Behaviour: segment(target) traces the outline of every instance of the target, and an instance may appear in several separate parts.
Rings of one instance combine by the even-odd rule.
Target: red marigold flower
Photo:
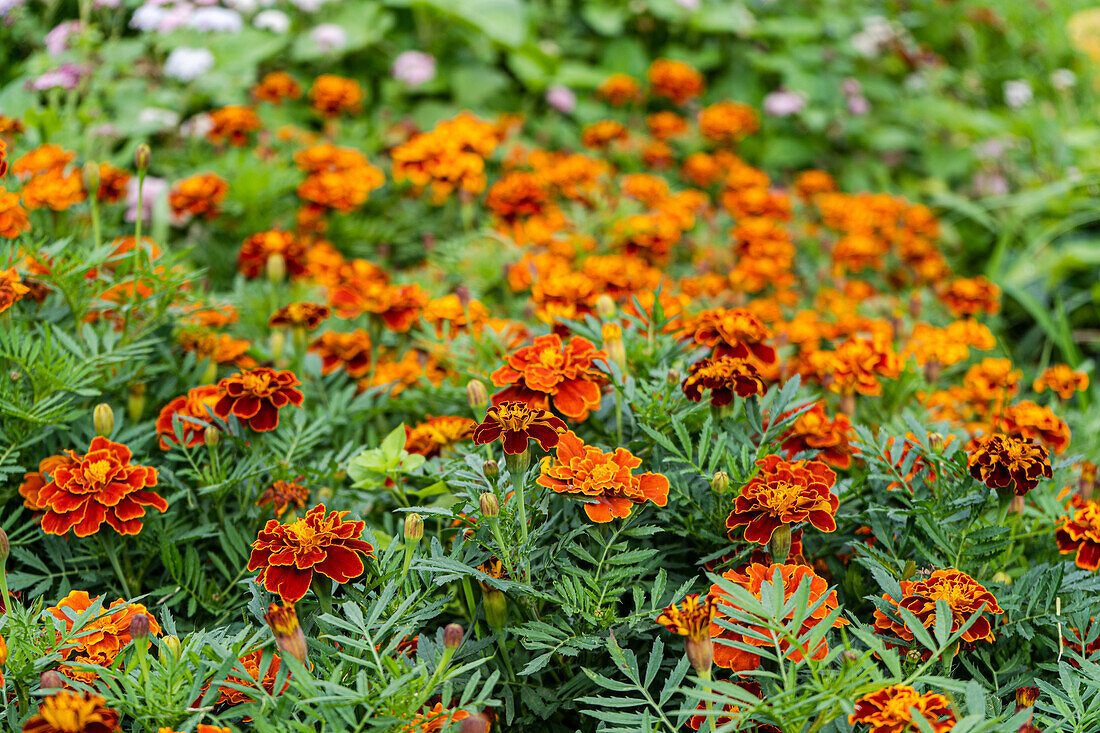
[[[345,583],[363,574],[365,567],[362,556],[374,557],[373,548],[369,543],[360,539],[365,527],[365,521],[344,521],[347,512],[332,511],[327,517],[325,504],[318,504],[295,522],[284,525],[275,520],[269,520],[252,545],[248,567],[250,571],[259,570],[257,582],[262,583],[267,590],[280,596],[284,602],[295,602],[304,597],[316,571],[338,583]]]
[[[756,366],[749,361],[727,357],[714,359],[710,358],[700,360],[691,366],[689,375],[682,385],[684,395],[694,402],[701,402],[703,390],[710,390],[710,404],[714,407],[722,407],[731,403],[735,394],[743,398],[763,394],[768,390]]]
[[[461,416],[427,416],[428,420],[412,428],[406,427],[406,437],[405,450],[429,458],[437,456],[453,447],[456,443],[471,439],[479,423]]]
[[[99,171],[99,184],[96,196],[98,201],[111,204],[119,202],[125,197],[128,183],[131,177],[129,173],[106,163],[100,163],[98,167]]]
[[[304,399],[303,393],[296,388],[301,383],[291,371],[278,371],[264,366],[250,370],[245,370],[221,380],[217,386],[220,392],[220,396],[214,407],[215,414],[224,421],[231,414],[257,432],[274,430],[279,424],[279,410],[289,404],[300,407]]]
[[[372,344],[368,331],[361,329],[349,332],[340,332],[328,331],[313,341],[308,350],[322,358],[322,375],[328,375],[343,367],[349,376],[356,379],[367,375],[371,368],[372,352]]]
[[[119,724],[119,712],[107,707],[105,699],[88,692],[75,692],[60,690],[42,700],[38,708],[38,713],[27,720],[22,729],[23,733],[71,733],[75,731],[82,733],[112,733],[122,730]]]
[[[561,433],[568,429],[564,421],[543,409],[529,406],[526,402],[511,401],[492,405],[488,409],[484,421],[475,428],[473,435],[474,443],[480,445],[487,444],[500,439],[506,453],[514,455],[522,454],[527,450],[530,440],[536,440],[544,450],[549,450],[558,444]]]
[[[1027,400],[1005,407],[1001,416],[1001,429],[1007,435],[1018,438],[1037,440],[1058,455],[1062,454],[1068,448],[1071,436],[1069,426],[1051,410],[1032,401]]]
[[[951,281],[940,289],[939,296],[956,317],[974,316],[984,312],[992,315],[997,313],[1000,309],[1001,289],[982,275],[972,278],[961,278]]]
[[[221,395],[217,385],[205,385],[188,390],[186,395],[175,398],[162,409],[155,423],[155,430],[159,437],[160,449],[167,450],[176,443],[176,424],[178,421],[185,447],[189,448],[204,443],[206,427],[212,424],[211,414]]]
[[[834,468],[847,469],[851,464],[853,449],[850,443],[852,428],[848,416],[839,413],[831,422],[827,417],[824,403],[816,402],[809,410],[798,416],[782,437],[782,447],[788,459],[802,452],[813,451],[818,452],[818,458]]]
[[[490,375],[495,386],[506,388],[492,397],[494,406],[509,401],[522,401],[533,407],[549,410],[551,406],[570,419],[581,422],[587,419],[590,411],[599,407],[601,400],[600,386],[605,377],[593,364],[598,361],[606,362],[608,356],[591,342],[576,335],[565,345],[558,334],[550,334],[536,338],[531,346],[521,348],[505,358],[505,364]]]
[[[1058,394],[1061,399],[1066,400],[1070,399],[1075,392],[1088,390],[1089,378],[1087,372],[1074,370],[1066,364],[1056,364],[1044,370],[1033,382],[1033,389],[1038,393],[1042,393],[1048,388]]]
[[[226,143],[236,147],[243,147],[249,143],[250,134],[261,128],[261,121],[253,108],[240,105],[230,105],[211,111],[208,115],[211,125],[206,135],[207,139],[212,143],[218,145]]]
[[[272,505],[275,516],[279,519],[293,503],[299,510],[303,510],[310,496],[310,490],[299,483],[304,477],[299,477],[294,481],[278,480],[268,487],[256,502],[256,506]]]
[[[1093,501],[1087,501],[1076,510],[1072,519],[1064,518],[1064,525],[1056,531],[1055,538],[1060,554],[1076,553],[1075,564],[1080,568],[1094,571],[1100,569],[1100,505]]]
[[[712,358],[732,357],[739,359],[749,359],[754,357],[764,364],[774,364],[777,359],[775,348],[765,342],[773,336],[771,331],[754,313],[744,308],[725,309],[719,308],[700,312],[681,332],[680,336],[691,337],[696,344],[713,348]]]
[[[204,173],[192,176],[176,183],[169,195],[169,203],[174,215],[180,217],[188,215],[210,219],[216,218],[220,213],[220,206],[224,201],[229,189],[228,182],[216,174]]]
[[[746,524],[745,541],[767,544],[777,528],[783,525],[807,521],[823,532],[836,531],[835,515],[840,500],[830,491],[836,480],[836,474],[823,463],[816,460],[789,462],[776,455],[771,455],[755,463],[759,468],[757,475],[744,487],[735,501],[735,507],[727,519],[726,526],[731,530]]]
[[[624,518],[630,515],[634,505],[649,501],[661,507],[666,506],[670,484],[665,476],[648,472],[636,476],[631,471],[641,465],[641,460],[625,449],[619,448],[613,453],[606,453],[597,448],[585,444],[570,430],[561,435],[556,447],[555,461],[545,461],[537,483],[558,493],[576,494],[597,500],[584,505],[585,512],[592,521],[603,523],[617,517]]]
[[[73,529],[77,537],[86,537],[96,533],[105,521],[119,534],[129,535],[138,534],[143,527],[141,519],[146,513],[145,507],[151,506],[164,513],[169,505],[162,497],[148,489],[158,484],[156,468],[130,464],[132,454],[128,447],[98,435],[91,442],[88,452],[79,458],[73,451],[66,451],[72,462],[55,468],[50,482],[39,491],[38,500],[45,511],[42,521],[43,532],[62,535]]]
[[[855,702],[855,712],[848,717],[849,726],[861,723],[870,727],[869,733],[905,733],[918,728],[911,716],[911,709],[915,709],[924,719],[935,733],[945,733],[955,726],[956,720],[947,698],[937,693],[920,694],[912,687],[905,685],[895,685],[886,687],[861,698]]]
[[[307,331],[313,331],[325,320],[331,315],[330,307],[322,304],[307,302],[295,302],[281,308],[272,315],[267,324],[271,327],[277,327],[281,326],[293,328],[301,328]]]
[[[950,633],[954,633],[985,605],[982,616],[975,621],[961,637],[961,643],[968,648],[980,641],[993,643],[994,637],[991,621],[985,614],[999,615],[1003,613],[994,595],[964,572],[953,569],[941,569],[933,572],[928,578],[915,581],[900,581],[902,599],[895,599],[885,593],[883,598],[890,606],[906,608],[929,630],[934,629],[938,599],[947,602],[951,612]],[[913,633],[903,623],[894,620],[877,608],[874,613],[874,625],[879,633],[910,644],[914,639]],[[902,646],[895,642],[887,640],[890,646]]]
[[[761,663],[758,655],[728,645],[721,642],[738,642],[754,646],[774,648],[777,643],[788,659],[799,662],[807,655],[816,661],[826,657],[829,647],[824,637],[813,650],[797,645],[784,638],[775,639],[771,629],[746,623],[733,617],[735,612],[743,611],[730,596],[715,583],[709,590],[716,603],[716,616],[710,627],[710,633],[715,642],[715,664],[724,668],[739,671],[754,669]],[[813,607],[822,597],[826,598],[803,622],[797,633],[802,636],[819,624],[837,607],[836,592],[828,590],[828,583],[809,567],[802,565],[775,564],[768,566],[754,562],[741,572],[731,570],[724,573],[723,578],[745,588],[759,599],[763,583],[772,584],[777,570],[782,586],[773,586],[776,593],[782,592],[785,600],[789,600],[798,590],[801,583],[809,582],[810,593],[808,603]],[[749,628],[751,634],[738,633],[717,623],[721,618]],[[837,618],[833,627],[848,625],[846,620]],[[786,618],[793,618],[796,611],[793,607]]]
[[[1017,495],[1023,496],[1036,486],[1040,477],[1052,478],[1052,470],[1047,449],[1030,439],[1019,439],[1004,435],[988,435],[976,439],[968,453],[968,467],[972,476],[994,490],[1013,489]]]
[[[278,229],[255,233],[245,240],[238,255],[238,269],[243,276],[250,279],[260,277],[266,272],[268,260],[276,254],[283,256],[286,267],[286,271],[292,279],[300,277],[307,272],[307,246],[292,233]]]
[[[111,665],[119,654],[131,641],[131,621],[137,616],[146,616],[149,623],[149,634],[158,635],[163,630],[143,605],[119,599],[109,605],[103,604],[101,613],[81,626],[75,639],[67,646],[58,650],[66,661],[107,666]],[[68,632],[73,632],[75,619],[84,614],[100,596],[92,598],[86,591],[73,590],[55,606],[47,608],[46,612],[59,621]],[[95,672],[67,666],[64,671],[68,676],[90,684],[96,677]]]
[[[74,459],[64,453],[43,458],[39,463],[37,472],[27,472],[18,490],[20,495],[24,498],[24,506],[34,512],[41,512],[45,507],[40,503],[39,494],[42,488],[51,481],[51,477],[57,467],[74,463]]]
[[[597,94],[614,106],[623,106],[631,102],[641,99],[639,83],[631,76],[621,73],[611,75],[601,83],[597,89]]]
[[[686,63],[665,58],[660,58],[653,61],[648,70],[647,75],[653,95],[666,98],[679,106],[690,100],[701,95],[705,88],[705,81],[702,74]]]

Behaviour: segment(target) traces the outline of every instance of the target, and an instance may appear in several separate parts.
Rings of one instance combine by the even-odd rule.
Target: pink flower
[[[345,31],[341,26],[331,23],[326,23],[318,25],[311,30],[310,36],[320,50],[327,53],[341,50],[347,46],[347,35]]]
[[[784,89],[780,89],[767,95],[763,101],[763,108],[766,114],[775,117],[785,117],[797,114],[805,107],[806,101],[802,95]]]
[[[153,203],[167,192],[167,183],[166,179],[150,176],[146,176],[142,187],[142,218],[144,222],[149,222],[152,217]],[[127,183],[126,202],[128,207],[124,217],[127,222],[136,222],[138,207],[138,176],[132,176]]]
[[[57,56],[64,52],[69,46],[69,38],[74,35],[79,34],[82,30],[82,24],[78,21],[73,20],[60,23],[47,33],[44,39],[44,44],[47,51],[50,56]]]
[[[436,61],[432,55],[418,51],[410,50],[402,53],[396,57],[392,65],[391,70],[393,77],[411,87],[420,86],[434,79],[436,75]]]
[[[547,103],[553,108],[563,113],[568,114],[572,112],[575,108],[577,103],[577,98],[573,91],[564,86],[558,85],[553,85],[547,91],[545,97]]]

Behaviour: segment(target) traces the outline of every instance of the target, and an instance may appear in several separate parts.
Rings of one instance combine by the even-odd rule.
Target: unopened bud
[[[277,361],[282,357],[286,341],[286,337],[285,330],[280,328],[276,328],[271,331],[269,338],[269,348],[270,356],[273,361]]]
[[[293,603],[287,603],[284,608],[272,603],[263,617],[272,631],[278,647],[283,654],[291,656],[306,665],[307,655],[307,646],[305,637],[299,623]]]
[[[855,650],[847,649],[841,653],[842,662],[847,665],[854,664],[860,660],[860,656]]]
[[[490,729],[490,721],[483,713],[478,713],[464,719],[461,724],[459,729],[459,733],[489,733]]]
[[[162,652],[166,652],[175,658],[179,658],[182,650],[182,646],[178,637],[174,635],[164,636],[160,641],[160,648]]]
[[[666,380],[668,384],[673,385],[678,385],[681,380],[681,372],[677,369],[670,369],[666,376]]]
[[[928,435],[928,440],[929,448],[934,451],[941,451],[945,444],[945,438],[941,433],[935,432],[930,432]]]
[[[717,471],[712,478],[710,486],[712,491],[716,493],[723,493],[729,489],[730,482],[730,478],[727,472],[723,471]]]
[[[136,169],[140,172],[147,170],[149,166],[151,158],[151,149],[148,144],[143,143],[136,147],[134,161]]]
[[[88,194],[90,198],[95,198],[100,186],[100,172],[98,163],[89,161],[85,163],[82,169],[82,180],[84,189]]]
[[[424,527],[422,517],[416,513],[411,513],[405,517],[404,532],[404,536],[407,541],[414,542],[418,542],[424,536]]]
[[[688,637],[685,642],[685,652],[692,666],[698,674],[704,677],[709,677],[713,661],[713,640],[708,634],[706,637],[698,640]]]
[[[4,564],[10,555],[10,541],[6,531],[0,528],[0,564]]]
[[[40,674],[40,685],[41,689],[59,689],[63,687],[64,683],[60,674],[54,670],[47,670]]]
[[[595,307],[596,312],[600,319],[607,321],[613,318],[616,314],[616,305],[613,299],[605,293],[598,296]]]
[[[495,494],[490,492],[486,492],[481,494],[479,502],[482,515],[487,518],[494,518],[499,516],[500,511],[499,502]]]
[[[112,407],[106,403],[100,403],[93,409],[93,425],[97,435],[105,437],[109,436],[114,430],[115,420]]]
[[[470,407],[478,414],[487,407],[489,400],[489,396],[486,386],[482,381],[475,379],[471,379],[467,384],[466,388],[467,400]]]
[[[1010,575],[1003,571],[999,571],[992,576],[993,581],[1001,583],[1007,585],[1012,585],[1013,581]]]
[[[603,344],[610,358],[622,371],[626,370],[627,361],[621,326],[615,323],[605,323],[602,328]]]
[[[279,284],[285,279],[287,269],[285,257],[281,253],[277,252],[269,256],[266,263],[266,273],[268,281],[274,284]]]
[[[911,663],[919,663],[924,660],[924,656],[921,650],[913,648],[909,650],[906,654],[906,660]]]
[[[503,592],[490,586],[483,586],[484,611],[487,624],[493,631],[499,631],[507,625],[507,598]]]
[[[134,640],[143,641],[148,638],[150,628],[149,617],[144,614],[137,614],[130,619],[129,630],[130,635]]]
[[[491,480],[496,478],[500,472],[498,463],[494,460],[490,459],[485,461],[482,466],[482,471],[486,478]]]
[[[131,422],[134,423],[139,422],[144,412],[145,404],[146,385],[142,383],[131,385],[129,392],[127,403],[127,414]]]
[[[216,427],[212,425],[208,425],[204,430],[204,441],[205,445],[212,447],[216,446],[220,440],[220,430]]]
[[[771,557],[772,564],[780,564],[785,563],[790,551],[791,541],[791,532],[789,524],[781,524],[774,531],[769,541],[768,546]]]
[[[450,623],[444,629],[444,647],[452,651],[457,649],[462,643],[465,631],[462,626],[456,623]]]

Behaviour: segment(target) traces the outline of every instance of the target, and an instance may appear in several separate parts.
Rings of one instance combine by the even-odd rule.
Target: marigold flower
[[[712,358],[720,359],[726,357],[741,359],[754,358],[765,364],[775,363],[777,359],[775,348],[765,342],[773,337],[771,330],[754,314],[746,308],[725,309],[720,308],[700,312],[680,334],[691,337],[696,344],[713,348]]]
[[[1061,455],[1068,448],[1071,436],[1069,426],[1051,410],[1034,402],[1025,400],[1013,405],[1007,406],[1000,417],[1000,427],[1004,434],[1014,437],[1037,440],[1057,455]]]
[[[641,99],[640,86],[634,78],[626,74],[616,73],[611,75],[600,84],[597,89],[597,94],[614,106],[622,106]]]
[[[405,451],[431,458],[451,449],[455,444],[473,438],[475,430],[479,427],[475,421],[461,416],[427,416],[427,420],[412,428],[406,427],[406,436]]]
[[[56,211],[64,211],[86,198],[82,180],[82,173],[78,170],[66,171],[62,168],[53,168],[32,177],[23,187],[21,193],[23,203],[29,210],[48,208]]]
[[[30,230],[29,218],[26,210],[21,207],[19,201],[19,194],[6,191],[5,187],[0,187],[0,237],[8,239],[14,239],[22,233]]]
[[[288,602],[282,607],[273,603],[269,605],[268,611],[264,614],[264,618],[273,633],[280,651],[293,657],[303,664],[307,663],[307,646],[305,637],[298,620],[293,602]]]
[[[911,709],[915,709],[935,733],[945,733],[955,726],[956,720],[947,698],[937,693],[920,694],[912,687],[905,685],[886,686],[855,701],[855,712],[848,717],[849,726],[861,723],[869,727],[869,733],[902,733],[918,729],[912,718]]]
[[[1075,371],[1066,364],[1058,364],[1047,368],[1033,381],[1033,388],[1035,392],[1042,393],[1048,388],[1057,394],[1062,400],[1069,400],[1075,392],[1087,390],[1089,385],[1089,377],[1087,373],[1082,371]]]
[[[755,395],[763,395],[767,390],[767,386],[764,382],[757,367],[749,361],[728,357],[703,359],[693,364],[690,369],[690,373],[682,385],[683,393],[692,401],[701,402],[703,390],[710,390],[710,404],[714,407],[722,407],[731,403],[735,394],[743,398]]]
[[[1064,523],[1054,534],[1060,555],[1075,553],[1075,564],[1080,568],[1094,571],[1100,569],[1100,505],[1093,501],[1086,501],[1077,508],[1072,519],[1063,517]]]
[[[668,110],[664,110],[649,115],[646,119],[646,125],[651,135],[658,141],[664,141],[687,132],[689,128],[687,120],[677,113]]]
[[[6,311],[16,302],[22,299],[26,294],[30,292],[30,288],[23,284],[17,270],[13,267],[5,270],[0,270],[0,313]]]
[[[426,304],[421,314],[422,318],[430,324],[434,325],[436,335],[441,339],[444,335],[444,324],[449,325],[449,332],[452,336],[470,327],[475,335],[479,334],[483,325],[489,318],[488,308],[478,300],[469,300],[465,305],[458,295],[453,293],[441,298],[433,299]]]
[[[925,479],[929,486],[934,484],[937,478],[937,473],[934,464],[930,464],[919,451],[920,441],[913,432],[906,432],[901,452],[895,465],[896,472],[902,476],[903,481],[892,481],[887,486],[887,491],[905,487],[912,493],[912,483],[921,471],[926,471]],[[936,450],[937,441],[941,448],[955,441],[955,435],[949,435],[945,437],[932,433],[928,433],[926,443],[931,449]],[[887,442],[887,457],[891,456],[897,438],[891,437]],[[910,455],[915,452],[917,456],[911,460]],[[906,464],[910,466],[909,470],[905,471]]]
[[[665,476],[648,472],[636,476],[631,471],[641,465],[641,460],[623,448],[616,449],[614,453],[606,453],[597,448],[585,444],[570,430],[561,435],[555,448],[555,459],[544,463],[537,483],[558,493],[576,494],[597,500],[584,505],[585,512],[592,521],[602,523],[630,516],[634,504],[640,504],[649,501],[661,507],[666,506],[670,484]]]
[[[900,359],[887,340],[877,337],[851,337],[840,343],[834,351],[813,352],[809,359],[818,376],[826,383],[829,390],[842,395],[860,394],[874,396],[881,394],[882,390],[881,378],[895,379],[900,375]]]
[[[105,699],[88,692],[75,692],[60,690],[43,699],[38,708],[38,713],[27,720],[22,729],[24,733],[112,733],[123,730],[119,725],[119,712],[107,707]]]
[[[209,112],[208,115],[211,126],[206,135],[209,141],[217,145],[227,143],[235,147],[243,147],[249,143],[250,135],[261,127],[261,122],[254,109],[248,106],[236,105],[230,105]]]
[[[701,95],[705,88],[705,82],[702,74],[687,64],[682,62],[664,58],[660,58],[652,62],[647,73],[647,78],[653,95],[666,98],[679,106],[690,100]]]
[[[601,120],[584,126],[581,135],[581,142],[585,147],[597,150],[603,150],[610,146],[613,142],[626,140],[629,136],[627,128],[619,122],[612,120]]]
[[[118,203],[124,199],[127,193],[127,187],[131,177],[129,173],[106,163],[98,164],[99,185],[96,194],[97,201],[110,204]]]
[[[448,727],[451,723],[467,719],[470,714],[464,710],[449,710],[444,708],[441,702],[436,702],[434,706],[419,712],[402,731],[402,733],[439,733]]]
[[[191,216],[215,219],[220,213],[220,207],[226,197],[229,187],[226,180],[214,173],[201,173],[182,180],[176,183],[169,195],[169,203],[173,214],[177,217]]]
[[[238,269],[244,277],[251,279],[263,276],[266,272],[268,261],[273,255],[281,255],[285,262],[287,272],[292,279],[303,276],[307,270],[307,246],[292,233],[281,230],[270,230],[251,235],[244,242],[238,255]]]
[[[828,172],[820,170],[807,170],[798,174],[794,183],[794,188],[800,198],[805,201],[811,201],[817,194],[834,192],[838,189],[835,180]]]
[[[666,627],[669,631],[682,636],[686,636],[693,640],[710,639],[710,627],[716,611],[714,599],[709,596],[704,597],[701,601],[698,594],[689,594],[679,606],[673,605],[665,608],[663,612],[657,617],[656,622]]]
[[[936,620],[937,600],[946,601],[951,611],[950,633],[954,633],[985,605],[982,614],[962,635],[961,642],[968,649],[980,641],[993,643],[994,637],[991,621],[985,614],[999,615],[1003,613],[994,595],[964,572],[953,569],[941,569],[933,572],[928,578],[915,581],[899,581],[903,597],[896,599],[885,593],[883,599],[890,606],[904,608],[913,613],[926,629],[933,630]],[[879,633],[892,637],[908,644],[915,640],[912,631],[899,621],[894,620],[877,608],[874,613],[874,625]],[[900,646],[895,642],[886,640],[889,645]]]
[[[289,404],[300,408],[305,397],[296,387],[302,384],[291,371],[279,371],[266,367],[259,367],[251,370],[244,370],[232,376],[222,379],[217,386],[220,392],[220,396],[214,407],[215,414],[225,421],[231,414],[257,432],[274,430],[279,424],[279,410]]]
[[[328,375],[342,368],[352,379],[366,376],[370,370],[372,361],[372,345],[368,332],[362,329],[349,332],[325,332],[309,346],[309,352],[318,355],[322,361],[322,375]]]
[[[322,304],[307,302],[295,302],[281,308],[272,315],[268,322],[269,327],[281,327],[300,328],[306,331],[312,331],[318,328],[323,321],[330,317],[331,311],[329,307]]]
[[[992,315],[1000,311],[1001,289],[982,275],[972,278],[961,278],[951,281],[941,288],[939,296],[955,316],[960,317],[977,315],[983,312]]]
[[[59,454],[50,456],[41,460],[38,465],[38,471],[25,473],[21,484],[18,489],[19,493],[24,499],[24,507],[34,512],[40,512],[45,509],[39,498],[39,493],[44,486],[51,481],[52,474],[57,467],[74,463],[74,459],[66,454]]]
[[[349,213],[367,201],[371,192],[381,187],[385,182],[385,177],[381,170],[372,165],[366,163],[357,167],[340,170],[325,170],[311,174],[298,185],[297,192],[299,197],[305,201],[344,213]]]
[[[264,650],[258,649],[239,658],[237,667],[226,677],[225,681],[243,687],[256,689],[258,685],[272,695],[278,695],[289,686],[289,681],[284,682],[282,689],[276,692],[275,685],[281,665],[281,657],[277,654],[271,654],[265,672],[261,675]],[[234,687],[220,686],[214,705],[235,705],[254,701],[252,695]],[[238,676],[243,671],[244,677]]]
[[[11,170],[14,174],[23,178],[34,176],[53,170],[63,169],[75,160],[76,156],[74,152],[66,150],[55,144],[43,144],[23,155],[12,164]]]
[[[374,557],[373,546],[360,538],[365,528],[365,521],[344,521],[347,512],[332,511],[327,517],[325,504],[319,504],[291,524],[281,524],[276,520],[269,520],[253,542],[248,567],[249,571],[260,570],[257,579],[269,592],[278,594],[285,602],[296,602],[304,597],[316,572],[338,583],[345,583],[363,574],[365,567],[362,556]]]
[[[45,511],[42,521],[43,532],[62,535],[73,529],[79,538],[97,533],[105,521],[119,534],[138,534],[143,527],[141,519],[146,513],[145,507],[150,506],[164,512],[169,507],[163,498],[149,489],[157,484],[157,469],[129,463],[132,455],[128,447],[97,435],[91,442],[88,452],[79,458],[73,451],[65,451],[73,462],[56,466],[51,476],[52,480],[39,491],[38,501]]]
[[[715,642],[715,665],[735,671],[755,670],[760,664],[759,656],[722,643],[727,641],[774,649],[777,645],[789,660],[797,662],[808,656],[817,661],[828,655],[828,644],[824,637],[812,651],[804,645],[793,645],[785,638],[775,639],[771,630],[733,618],[735,612],[742,610],[731,597],[715,583],[710,589],[710,595],[716,603],[716,616],[710,627],[710,633]],[[759,599],[763,583],[772,584],[778,572],[780,585],[773,586],[776,593],[782,592],[785,601],[789,600],[798,590],[801,583],[808,582],[810,591],[808,603],[813,606],[825,598],[804,621],[796,633],[801,637],[823,621],[838,605],[835,591],[829,591],[827,582],[806,565],[775,564],[768,566],[753,562],[741,572],[730,570],[721,575],[724,579],[743,587]],[[717,622],[723,619],[744,626],[754,633],[742,634],[726,628]],[[847,625],[847,621],[838,617],[832,627]],[[792,608],[786,618],[793,618],[796,611]]]
[[[751,106],[739,102],[725,101],[708,106],[701,111],[699,118],[699,129],[703,136],[712,142],[725,143],[732,143],[759,130],[759,121],[757,113]]]
[[[505,357],[505,364],[490,375],[494,385],[506,388],[492,397],[494,406],[511,401],[522,401],[531,406],[549,410],[551,406],[570,419],[581,422],[587,419],[590,411],[599,407],[602,398],[600,386],[605,376],[593,365],[599,361],[606,363],[608,356],[591,342],[576,335],[565,345],[558,334],[550,334],[536,338],[531,346],[524,347]]]
[[[222,394],[216,385],[205,385],[188,390],[186,395],[175,398],[162,409],[155,423],[155,427],[161,449],[167,450],[177,443],[176,436],[177,422],[183,441],[183,445],[190,448],[204,443],[206,428],[212,424],[213,409]]]
[[[977,438],[968,453],[968,467],[972,476],[994,490],[1011,489],[1021,497],[1034,488],[1041,477],[1052,478],[1052,470],[1047,449],[1030,439],[1020,439],[1009,436],[995,434]]]
[[[359,83],[352,79],[331,74],[323,74],[316,78],[309,92],[309,100],[314,110],[327,117],[334,117],[343,112],[353,114],[358,112],[363,99],[363,93]]]
[[[304,477],[299,477],[294,481],[278,480],[265,490],[257,501],[256,506],[272,505],[275,516],[280,519],[292,504],[299,510],[303,510],[310,497],[310,492],[308,488],[299,483]]]
[[[500,439],[506,453],[516,455],[524,453],[528,448],[530,440],[535,439],[544,450],[550,450],[559,443],[560,435],[568,429],[565,422],[547,411],[519,401],[504,401],[489,407],[483,422],[474,429],[473,438],[475,444],[481,445],[490,443]]]
[[[852,432],[851,423],[846,415],[838,414],[830,421],[826,414],[824,402],[816,402],[810,409],[798,416],[782,437],[782,447],[789,459],[802,452],[811,451],[819,452],[817,458],[834,468],[845,469],[850,468],[853,449],[850,443]]]
[[[278,105],[287,99],[298,99],[301,95],[301,87],[294,78],[285,72],[277,72],[267,73],[252,89],[252,95],[254,99]]]
[[[158,635],[163,630],[143,605],[119,599],[109,605],[104,603],[100,615],[86,622],[79,630],[78,635],[69,646],[58,650],[64,659],[68,661],[106,666],[112,665],[119,653],[131,642],[131,621],[138,616],[146,616],[149,626],[149,634]],[[55,606],[47,608],[46,612],[59,621],[68,632],[73,632],[75,618],[85,613],[100,597],[91,597],[86,591],[73,590]],[[65,674],[85,682],[90,682],[96,678],[94,673],[76,668],[65,668]]]
[[[201,329],[187,329],[177,333],[177,339],[181,347],[186,351],[195,353],[196,359],[200,362],[207,359],[216,364],[232,364],[244,368],[255,366],[255,360],[246,355],[251,346],[248,341],[234,338],[227,334]]]
[[[789,462],[774,454],[756,462],[759,471],[742,490],[726,523],[727,528],[731,531],[745,524],[744,540],[766,545],[779,526],[808,521],[821,532],[832,532],[836,530],[835,515],[840,501],[831,491],[837,475],[823,463],[815,460]]]

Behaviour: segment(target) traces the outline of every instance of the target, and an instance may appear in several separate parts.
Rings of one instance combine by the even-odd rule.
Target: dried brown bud
[[[489,733],[490,729],[490,721],[483,713],[478,713],[463,720],[459,729],[459,733]]]

